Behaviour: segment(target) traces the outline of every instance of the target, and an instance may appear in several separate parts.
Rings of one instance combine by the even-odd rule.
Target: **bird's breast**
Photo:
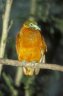
[[[41,46],[42,40],[40,32],[38,30],[28,29],[30,28],[26,28],[22,30],[21,37],[21,42],[22,46],[27,47],[37,47]]]
[[[36,30],[33,30],[32,28],[32,30],[28,28],[24,28],[22,29],[21,29],[17,36],[16,41],[16,47],[19,61],[20,60],[33,61],[37,61],[38,62],[40,60],[41,56],[41,51],[42,49],[44,53],[46,48],[44,40],[41,36],[40,31]]]

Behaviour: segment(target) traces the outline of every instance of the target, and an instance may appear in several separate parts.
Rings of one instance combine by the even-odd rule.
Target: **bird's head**
[[[29,28],[36,30],[41,30],[34,18],[30,18],[24,23],[24,27]]]

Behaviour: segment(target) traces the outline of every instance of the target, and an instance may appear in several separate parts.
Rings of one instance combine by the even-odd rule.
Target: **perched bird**
[[[22,62],[22,61],[33,62],[41,63],[45,63],[45,52],[47,51],[47,47],[45,42],[43,36],[42,37],[40,32],[41,30],[39,26],[38,26],[36,21],[35,20],[30,18],[31,19],[29,19],[26,21],[24,23],[22,27],[16,37],[16,49],[18,57],[18,60]],[[23,66],[23,71],[24,75],[26,75],[31,76],[35,74],[35,75],[38,74],[39,70],[38,68],[24,67]]]

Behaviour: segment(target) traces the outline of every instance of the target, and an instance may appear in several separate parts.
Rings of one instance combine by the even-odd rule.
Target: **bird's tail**
[[[23,71],[24,75],[32,76],[33,75],[37,75],[39,73],[40,69],[41,68],[35,68],[27,67],[23,67]],[[45,63],[45,55],[43,55],[40,60],[39,63]]]
[[[23,71],[24,75],[26,75],[30,76],[34,75],[34,68],[28,67],[23,67]]]

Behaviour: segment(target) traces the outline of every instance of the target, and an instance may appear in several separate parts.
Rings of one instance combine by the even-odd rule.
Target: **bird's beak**
[[[39,26],[34,24],[30,26],[32,28],[36,30],[41,30]]]
[[[34,24],[33,23],[33,28],[36,30],[41,30],[39,26]]]

